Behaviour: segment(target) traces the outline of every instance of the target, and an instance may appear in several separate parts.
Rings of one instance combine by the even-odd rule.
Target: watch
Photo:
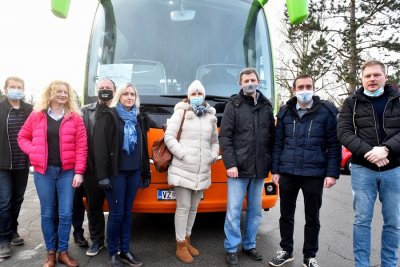
[[[383,146],[384,150],[388,152],[389,154],[390,150],[385,146]]]

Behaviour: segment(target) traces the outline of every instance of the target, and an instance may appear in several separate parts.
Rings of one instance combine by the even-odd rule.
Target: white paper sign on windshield
[[[103,64],[105,65],[100,65],[98,77],[99,77],[99,81],[105,78],[110,79],[114,82],[117,88],[123,84],[124,83],[131,83],[133,64]]]

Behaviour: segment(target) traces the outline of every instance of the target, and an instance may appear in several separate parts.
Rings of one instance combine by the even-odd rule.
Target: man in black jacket
[[[359,267],[370,266],[371,234],[371,224],[375,201],[378,195],[382,205],[382,213],[384,221],[381,242],[381,266],[398,266],[398,255],[400,240],[400,103],[400,92],[391,86],[385,84],[387,78],[384,64],[375,60],[364,63],[361,69],[362,87],[356,91],[354,95],[350,96],[345,100],[340,113],[338,125],[338,135],[340,142],[352,152],[351,174],[352,178],[353,206],[355,214],[355,221],[353,225],[353,250],[355,261],[355,266]]]
[[[272,106],[269,100],[258,90],[259,77],[255,69],[247,68],[240,72],[241,92],[237,95],[232,97],[231,101],[227,103],[221,123],[219,139],[224,163],[227,170],[228,182],[228,203],[224,229],[226,237],[224,245],[227,254],[226,261],[230,266],[238,264],[237,253],[237,247],[242,241],[242,248],[244,253],[254,260],[262,260],[262,256],[256,251],[256,240],[257,230],[262,218],[261,197],[264,180],[270,170],[272,148],[274,132],[274,122]],[[240,224],[243,203],[245,195],[247,195],[247,205],[243,239],[241,235]]]
[[[104,249],[105,221],[103,211],[103,206],[105,198],[104,190],[99,187],[98,184],[94,155],[94,142],[93,138],[96,118],[96,114],[102,106],[110,106],[114,95],[117,90],[113,81],[109,79],[101,79],[97,85],[97,89],[99,100],[96,102],[86,105],[82,108],[83,118],[87,132],[88,142],[88,154],[87,167],[84,178],[84,185],[86,193],[88,206],[88,213],[87,211],[89,231],[92,244],[86,251],[86,256],[96,256],[103,247]]]
[[[295,97],[291,98],[280,110],[277,116],[277,126],[276,126],[272,168],[273,180],[279,187],[281,216],[279,221],[281,238],[280,245],[282,249],[277,251],[276,255],[269,263],[273,266],[279,266],[293,260],[293,242],[294,220],[297,196],[301,188],[304,196],[304,204],[306,223],[304,228],[303,267],[317,267],[316,254],[318,250],[318,239],[320,227],[319,213],[322,203],[322,197],[323,187],[329,188],[334,185],[340,174],[341,148],[336,133],[337,124],[336,120],[337,110],[333,103],[322,101],[315,93],[315,81],[310,75],[299,75],[293,83],[293,90]]]
[[[5,80],[4,90],[6,98],[0,101],[0,202],[0,259],[10,257],[12,253],[11,249],[11,245],[23,245],[24,241],[19,235],[17,231],[19,214],[27,184],[29,165],[28,157],[22,152],[17,143],[17,136],[22,126],[32,111],[32,106],[23,101],[24,95],[24,81],[17,77],[10,77]]]

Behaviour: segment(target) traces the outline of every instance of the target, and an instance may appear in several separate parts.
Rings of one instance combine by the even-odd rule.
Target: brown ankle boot
[[[59,252],[58,258],[58,262],[63,264],[69,267],[75,267],[79,266],[78,262],[71,257],[68,252],[69,251],[62,251],[64,252]]]
[[[192,256],[198,256],[199,254],[199,250],[191,245],[190,240],[190,236],[186,236],[185,239],[187,248],[189,252]]]
[[[176,256],[182,261],[186,263],[191,263],[193,262],[193,258],[191,254],[189,252],[187,247],[186,246],[186,241],[180,241],[182,242],[176,241],[177,245]]]
[[[47,252],[47,255],[45,261],[43,265],[43,267],[53,267],[55,266],[56,256],[56,252],[51,250]]]

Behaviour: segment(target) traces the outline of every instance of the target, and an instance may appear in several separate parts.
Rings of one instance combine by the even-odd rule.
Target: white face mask
[[[25,95],[24,96],[24,91],[20,89],[14,88],[8,88],[7,91],[7,98],[11,100],[18,100],[23,99]]]
[[[382,87],[377,90],[373,92],[367,91],[369,90],[364,89],[364,94],[370,97],[376,97],[381,96],[384,92],[384,88]]]
[[[300,103],[307,104],[311,102],[313,96],[313,92],[307,91],[304,91],[300,92],[296,92],[296,94],[295,94],[297,98],[297,99]]]

